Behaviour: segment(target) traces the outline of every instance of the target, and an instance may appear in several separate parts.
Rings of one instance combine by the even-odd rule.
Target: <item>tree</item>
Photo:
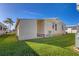
[[[8,18],[4,21],[3,22],[9,25],[9,29],[11,32],[11,26],[13,26],[14,21],[10,18]]]

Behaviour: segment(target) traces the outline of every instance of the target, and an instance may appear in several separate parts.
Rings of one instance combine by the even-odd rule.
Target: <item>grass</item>
[[[21,56],[28,55],[26,56],[32,55],[30,56],[34,55],[38,55],[33,51],[33,49],[28,46],[25,42],[26,41],[19,41],[16,39],[16,35],[14,34],[10,34],[2,36],[0,38],[0,55],[5,56],[12,56],[12,55],[17,56]]]
[[[9,34],[1,36],[0,37],[0,55],[4,56],[8,56],[6,55],[11,56],[26,56],[24,55],[29,56],[79,56],[79,53],[75,52],[73,48],[75,43],[73,42],[75,42],[75,38],[74,34],[69,34],[61,36],[52,37],[46,38],[41,38],[33,39],[25,41],[21,41],[17,40],[16,35],[14,34]]]

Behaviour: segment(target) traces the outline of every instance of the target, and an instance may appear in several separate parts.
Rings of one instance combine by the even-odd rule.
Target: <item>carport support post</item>
[[[79,51],[79,23],[77,26],[77,33],[75,35],[75,50],[78,51]]]

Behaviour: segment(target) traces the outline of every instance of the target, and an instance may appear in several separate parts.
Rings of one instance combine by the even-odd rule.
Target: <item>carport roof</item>
[[[7,28],[5,24],[4,26],[4,24],[0,22],[0,25],[5,28]]]

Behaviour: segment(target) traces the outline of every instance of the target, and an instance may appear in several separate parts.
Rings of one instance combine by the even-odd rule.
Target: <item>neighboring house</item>
[[[65,25],[65,24],[56,18],[53,18],[49,19],[18,19],[16,25],[16,30],[17,32],[16,33],[19,39],[20,40],[24,40],[31,39],[39,37],[43,37],[52,36],[56,35],[65,34],[65,27],[64,29]]]
[[[2,35],[6,33],[6,31],[7,27],[2,23],[0,21],[0,35]]]
[[[79,12],[79,3],[78,4],[77,2],[76,7]]]
[[[71,26],[67,26],[65,31],[68,33],[76,33],[77,31],[77,26],[75,25],[69,25]]]

